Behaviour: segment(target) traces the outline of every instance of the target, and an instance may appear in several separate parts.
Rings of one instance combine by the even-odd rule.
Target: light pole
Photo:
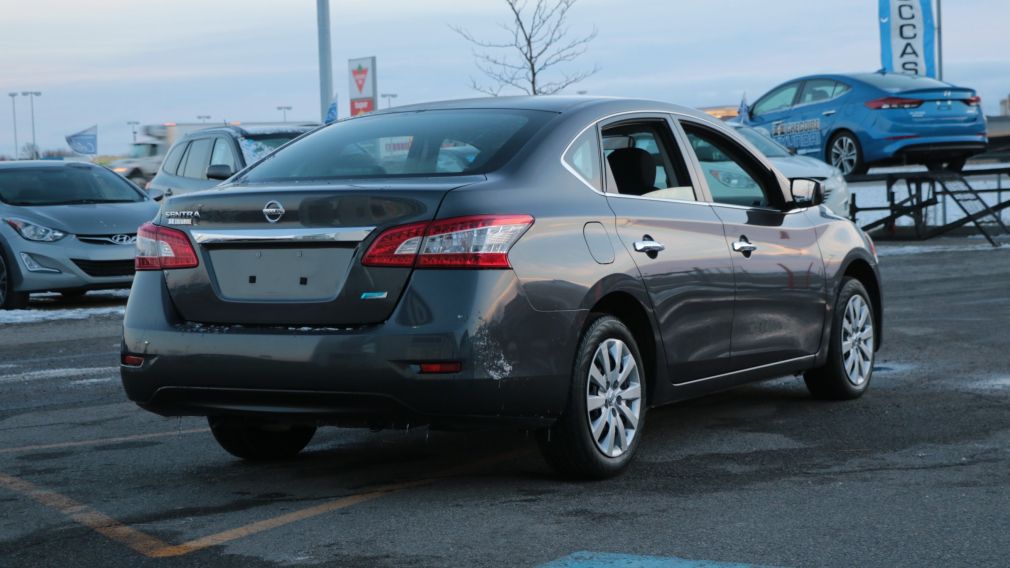
[[[137,131],[136,127],[140,124],[138,121],[127,121],[127,125],[131,127],[132,133],[132,142],[136,145],[137,137]]]
[[[387,109],[390,108],[391,104],[391,100],[397,98],[399,94],[393,93],[386,93],[379,95],[383,98],[386,99],[387,105]]]
[[[11,98],[12,104],[13,126],[15,152],[14,153],[14,159],[17,160],[19,156],[18,140],[17,135],[16,112],[16,101],[15,97],[17,96],[17,92],[9,92],[8,94]]]
[[[198,114],[197,119],[204,123],[211,118],[210,115],[199,115]]]
[[[936,10],[937,8],[936,21],[937,47],[938,78],[941,82],[943,79],[943,54],[942,31],[942,13],[941,0],[936,0]]]
[[[325,121],[329,105],[333,95],[332,62],[330,31],[330,21],[329,0],[317,0],[318,51],[319,74],[320,84],[320,120]]]
[[[38,147],[36,141],[35,114],[34,116],[34,98],[42,95],[41,91],[25,91],[20,94],[23,96],[28,96],[30,101],[30,108],[32,131],[32,149],[33,153],[32,158],[37,160],[38,156]]]
[[[292,106],[277,106],[276,108],[277,110],[282,112],[282,122],[287,122],[286,117],[286,112],[292,110]]]

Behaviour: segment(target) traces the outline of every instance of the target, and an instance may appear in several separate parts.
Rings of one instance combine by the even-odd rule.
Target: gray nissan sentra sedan
[[[158,204],[137,187],[105,168],[87,163],[54,161],[22,161],[0,163],[0,309],[25,307],[31,292],[59,291],[67,295],[78,295],[88,290],[129,287],[134,273],[134,244],[138,227],[156,216]]]
[[[855,225],[820,206],[821,190],[814,180],[787,180],[738,133],[698,112],[659,102],[612,99],[537,97],[470,100],[402,107],[329,125],[299,139],[221,187],[169,199],[156,219],[138,232],[137,275],[126,310],[121,368],[125,392],[139,405],[158,414],[206,416],[222,448],[245,459],[278,459],[299,453],[320,425],[460,428],[492,423],[537,430],[542,451],[554,468],[575,477],[606,477],[625,468],[641,440],[648,408],[762,379],[800,373],[815,398],[855,399],[867,389],[881,335],[882,305],[873,243]],[[712,156],[734,163],[744,184],[710,188],[704,170]]]

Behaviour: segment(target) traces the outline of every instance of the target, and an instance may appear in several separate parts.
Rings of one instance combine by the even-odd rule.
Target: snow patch
[[[1006,245],[995,247],[987,244],[969,245],[941,245],[937,246],[923,245],[901,245],[897,246],[883,245],[878,245],[876,254],[880,257],[921,254],[941,252],[958,252],[997,251],[1003,251],[1010,250]]]
[[[43,309],[9,310],[0,311],[0,324],[21,324],[63,320],[81,320],[99,316],[123,315],[125,311],[125,306],[116,306],[112,307],[80,308],[58,309]]]
[[[97,375],[109,375],[118,372],[118,367],[94,367],[90,368],[68,368],[46,369],[14,374],[0,375],[0,384],[18,383],[58,378],[79,377],[89,377]]]

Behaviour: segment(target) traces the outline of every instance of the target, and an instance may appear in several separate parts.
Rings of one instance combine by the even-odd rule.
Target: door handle
[[[838,111],[834,110],[829,110],[822,112],[822,115],[825,116],[831,116],[833,115]]]
[[[745,257],[749,257],[752,252],[756,251],[758,247],[747,240],[746,237],[742,237],[737,241],[732,243],[732,249],[736,252],[742,253]]]
[[[643,240],[641,241],[637,241],[633,244],[635,252],[656,253],[665,250],[665,246],[658,242],[651,240]]]

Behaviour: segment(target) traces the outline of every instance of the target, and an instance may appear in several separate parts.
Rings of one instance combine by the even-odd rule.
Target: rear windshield
[[[865,75],[858,77],[863,81],[882,90],[890,92],[898,92],[906,90],[921,89],[949,89],[950,85],[928,77],[917,76],[897,73],[889,73],[887,74],[877,74]]]
[[[249,182],[268,182],[315,179],[370,178],[409,176],[482,174],[496,169],[508,161],[554,113],[541,111],[494,109],[438,110],[375,115],[340,122],[316,131],[290,144],[250,170],[241,180]]]
[[[743,126],[745,127],[737,127],[737,131],[767,157],[771,158],[782,157],[790,157],[788,149],[756,129]]]
[[[0,170],[0,201],[10,205],[25,206],[39,206],[101,203],[139,202],[144,200],[143,194],[120,176],[100,167],[72,166],[60,167],[20,167]]]

